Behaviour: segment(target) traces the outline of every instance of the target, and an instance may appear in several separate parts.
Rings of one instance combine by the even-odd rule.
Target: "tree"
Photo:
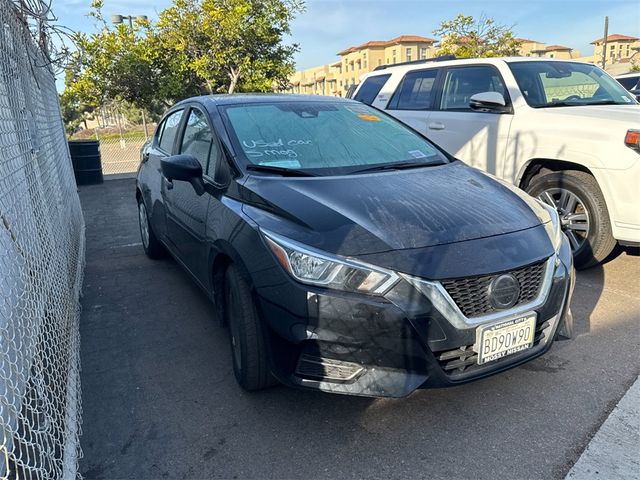
[[[477,20],[470,16],[459,14],[454,19],[442,22],[439,28],[432,33],[441,37],[438,55],[452,54],[459,58],[493,57],[518,55],[521,42],[515,38],[512,28],[497,23],[493,18],[489,18],[483,15]]]
[[[177,0],[159,15],[159,21],[155,25],[147,21],[135,22],[132,28],[125,24],[113,27],[104,20],[101,10],[103,0],[93,0],[90,16],[98,22],[99,31],[92,34],[76,34],[74,39],[78,49],[67,71],[63,101],[70,129],[75,129],[79,122],[78,108],[93,109],[111,102],[143,109],[149,112],[159,112],[180,99],[203,93],[246,91],[270,91],[286,84],[293,69],[292,55],[298,50],[297,45],[286,45],[283,38],[290,33],[290,23],[296,14],[304,9],[303,0]]]
[[[186,70],[194,73],[209,93],[225,91],[232,94],[235,90],[248,91],[268,91],[283,85],[294,70],[292,58],[297,49],[297,45],[284,45],[284,36],[290,33],[290,23],[296,14],[304,10],[303,0],[176,0],[172,6],[161,12],[155,34],[162,49],[171,53]]]

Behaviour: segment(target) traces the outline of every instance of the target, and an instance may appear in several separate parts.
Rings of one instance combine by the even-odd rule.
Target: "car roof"
[[[405,73],[410,71],[423,69],[462,65],[487,64],[530,62],[557,62],[564,63],[568,62],[577,63],[586,63],[570,59],[556,59],[536,57],[488,57],[484,58],[472,58],[445,60],[428,60],[418,63],[418,62],[402,65],[390,65],[373,71],[364,75],[362,78],[367,78],[373,76],[399,72]]]
[[[640,75],[640,71],[636,72],[632,72],[625,74],[619,75],[617,75],[613,78],[622,78],[639,77]]]
[[[176,106],[192,102],[196,102],[209,107],[229,105],[265,103],[296,102],[312,102],[329,103],[327,102],[359,103],[352,100],[330,96],[292,94],[256,93],[241,93],[237,94],[221,94],[197,96],[185,99],[177,103]]]

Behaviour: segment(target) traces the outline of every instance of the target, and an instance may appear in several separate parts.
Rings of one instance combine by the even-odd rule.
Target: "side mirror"
[[[502,113],[509,112],[510,110],[506,103],[504,96],[497,92],[482,92],[471,96],[469,105],[472,110],[483,112],[489,112]]]
[[[185,154],[167,157],[161,160],[161,166],[162,172],[166,179],[170,181],[185,181],[191,183],[196,193],[200,196],[205,193],[205,184],[204,186],[202,167],[199,161],[193,155]]]

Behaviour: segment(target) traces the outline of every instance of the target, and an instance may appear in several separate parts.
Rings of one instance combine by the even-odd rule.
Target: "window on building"
[[[381,66],[382,64],[382,59],[378,59],[378,66]]]
[[[503,95],[506,100],[507,96],[506,88],[500,76],[496,69],[488,66],[480,66],[476,67],[454,68],[448,70],[445,78],[442,96],[439,107],[443,110],[470,110],[469,103],[471,96],[483,92],[497,92]]]
[[[412,61],[412,49],[409,47],[407,47],[406,50],[406,61]]]
[[[427,57],[427,48],[425,47],[421,47],[420,50],[420,59],[426,59]]]
[[[389,109],[410,110],[425,110],[430,108],[432,97],[431,93],[438,72],[437,68],[428,70],[416,71],[407,73],[392,98],[389,104]]]

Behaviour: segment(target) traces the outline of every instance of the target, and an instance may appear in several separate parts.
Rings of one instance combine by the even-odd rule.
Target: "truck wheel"
[[[258,316],[249,285],[234,265],[230,265],[226,270],[224,285],[224,311],[225,321],[229,328],[229,336],[230,340],[234,374],[237,381],[242,388],[249,391],[260,390],[278,383],[270,372],[262,322]]]
[[[529,194],[558,209],[563,231],[569,239],[574,256],[574,261],[576,268],[583,269],[596,265],[605,259],[612,251],[616,244],[615,240],[612,235],[611,225],[605,201],[601,191],[594,177],[586,172],[567,170],[539,175],[533,178],[526,190]]]
[[[164,246],[157,238],[151,226],[148,216],[147,210],[143,200],[140,198],[138,201],[139,224],[142,243],[145,254],[152,259],[159,259],[165,256],[166,250]]]

